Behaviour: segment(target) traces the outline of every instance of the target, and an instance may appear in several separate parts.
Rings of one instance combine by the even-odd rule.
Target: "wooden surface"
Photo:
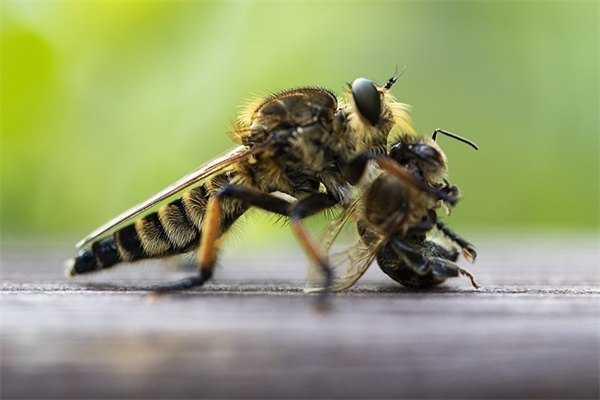
[[[327,313],[314,312],[314,297],[302,293],[305,259],[297,250],[252,255],[245,259],[231,250],[224,257],[214,282],[203,288],[149,302],[147,287],[179,278],[186,274],[166,270],[154,263],[115,269],[98,275],[69,280],[63,278],[62,260],[70,256],[70,246],[63,244],[30,247],[4,242],[2,255],[1,398],[417,398],[599,398],[599,369],[600,279],[597,237],[510,237],[479,240],[480,259],[470,268],[483,286],[479,291],[471,288],[467,279],[456,279],[435,290],[419,292],[401,288],[373,266],[354,289],[332,297],[332,310]]]

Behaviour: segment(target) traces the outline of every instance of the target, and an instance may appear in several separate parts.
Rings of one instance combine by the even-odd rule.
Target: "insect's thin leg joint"
[[[181,291],[190,289],[201,286],[212,277],[212,269],[201,269],[199,276],[194,276],[186,278],[172,284],[158,287],[153,289],[153,293],[158,294],[163,294]]]
[[[425,275],[430,272],[431,269],[429,264],[422,254],[420,252],[408,245],[398,238],[394,236],[395,237],[390,238],[390,244],[393,250],[399,254],[401,254],[406,258],[411,269],[416,273],[420,275]]]
[[[436,221],[436,226],[440,232],[441,232],[448,238],[455,243],[461,248],[463,256],[470,262],[474,262],[477,256],[477,253],[473,245],[468,242],[457,234],[442,222],[441,220]]]
[[[320,249],[310,235],[301,220],[333,206],[338,203],[329,195],[325,193],[314,193],[299,201],[290,209],[290,217],[292,220],[292,228],[296,236],[311,260],[317,264],[323,273],[323,288],[324,286],[323,296],[326,296],[329,289],[332,285],[333,279],[333,272],[328,262]]]
[[[202,230],[200,244],[199,259],[201,271],[199,272],[202,274],[207,274],[206,270],[210,270],[212,272],[216,258],[218,247],[217,240],[221,225],[222,209],[221,211],[222,200],[221,196],[215,195],[209,199],[206,208],[205,218],[202,225]]]
[[[474,275],[454,262],[444,259],[436,257],[432,257],[428,260],[428,264],[430,264],[433,274],[444,278],[451,277],[455,277],[460,274],[469,278],[473,287],[478,289],[480,286],[476,281]]]
[[[347,163],[345,165],[343,169],[344,176],[350,184],[354,185],[358,183],[361,179],[364,173],[367,166],[368,161],[375,158],[377,156],[369,151],[365,151],[360,153]]]
[[[448,202],[449,204],[454,205],[457,203],[458,199],[445,191],[435,187],[428,185],[424,182],[416,178],[392,159],[386,156],[376,156],[375,160],[381,168],[395,176],[402,181],[411,185],[419,189],[432,194],[441,199]]]

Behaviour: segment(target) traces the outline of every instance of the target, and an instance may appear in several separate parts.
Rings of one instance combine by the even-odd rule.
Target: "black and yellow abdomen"
[[[156,212],[149,214],[118,230],[110,236],[93,243],[90,248],[80,252],[70,263],[66,273],[70,276],[92,272],[111,267],[121,262],[132,262],[144,259],[165,257],[188,252],[197,248],[199,243],[202,224],[206,210],[206,205],[212,193],[203,185],[188,191],[180,198],[160,207]],[[228,202],[223,205],[222,234],[244,213],[245,208],[238,203]]]

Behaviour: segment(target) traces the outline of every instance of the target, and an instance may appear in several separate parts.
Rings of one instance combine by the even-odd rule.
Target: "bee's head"
[[[412,162],[416,162],[423,167],[427,165],[431,168],[445,168],[446,163],[446,159],[445,155],[434,142],[428,143],[423,140],[417,140],[415,141],[401,141],[392,147],[389,153],[390,157],[401,165],[406,166]]]
[[[401,165],[405,166],[411,162],[416,162],[423,166],[428,165],[435,168],[445,168],[447,161],[446,155],[437,144],[436,139],[437,135],[441,133],[446,136],[450,137],[466,144],[477,150],[478,146],[474,142],[450,132],[440,129],[436,129],[431,138],[415,136],[405,135],[397,139],[397,144],[392,147],[389,152],[389,156]]]

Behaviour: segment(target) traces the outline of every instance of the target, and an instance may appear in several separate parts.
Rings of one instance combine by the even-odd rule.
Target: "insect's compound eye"
[[[410,151],[419,157],[423,160],[434,163],[440,163],[441,157],[438,151],[434,148],[424,143],[418,143],[410,147]]]
[[[365,78],[356,78],[351,85],[352,96],[361,115],[373,125],[376,124],[380,117],[382,105],[381,104],[381,97],[376,85],[374,82]]]

